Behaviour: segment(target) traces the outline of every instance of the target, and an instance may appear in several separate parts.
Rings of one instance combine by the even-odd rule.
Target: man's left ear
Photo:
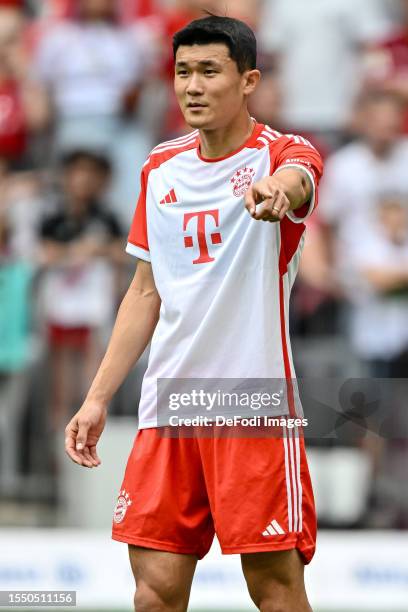
[[[244,83],[244,92],[247,96],[253,93],[257,87],[259,83],[261,78],[261,74],[259,70],[253,69],[255,70],[247,71],[244,75],[245,80]]]

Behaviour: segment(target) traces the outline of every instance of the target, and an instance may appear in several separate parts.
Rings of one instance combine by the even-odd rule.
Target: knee
[[[286,594],[282,593],[279,595],[274,594],[273,596],[267,595],[259,598],[253,597],[252,598],[255,604],[260,612],[312,612],[312,609],[306,598],[300,597],[301,598],[293,597],[293,593],[288,593]]]
[[[282,594],[278,597],[276,593],[273,596],[269,595],[256,595],[252,597],[253,601],[260,612],[296,612],[290,606],[289,599]]]
[[[157,590],[145,583],[143,583],[138,585],[134,598],[134,606],[135,612],[185,612],[186,608],[186,605],[179,593],[169,584],[167,589],[164,585],[158,590]]]
[[[259,588],[252,589],[250,594],[253,601],[260,612],[311,612],[305,592],[294,587],[294,585],[287,584],[283,584],[279,582],[269,582],[269,585],[264,585]]]
[[[257,606],[260,612],[292,612],[292,608],[287,607],[285,605],[268,598],[264,598],[266,599],[261,600],[258,606]]]

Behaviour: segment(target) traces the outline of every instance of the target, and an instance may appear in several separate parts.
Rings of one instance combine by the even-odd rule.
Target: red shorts
[[[59,326],[60,325],[49,324],[48,329],[48,339],[49,345],[53,348],[71,348],[84,351],[88,348],[91,336],[91,328],[85,327],[78,327],[70,328]]]
[[[145,429],[138,432],[128,461],[122,486],[114,512],[112,538],[122,542],[156,550],[195,555],[200,559],[208,553],[216,532],[223,554],[249,553],[298,549],[306,565],[314,556],[316,536],[316,515],[303,438],[288,429],[281,437],[256,438],[224,437],[167,438],[159,434],[157,429]]]

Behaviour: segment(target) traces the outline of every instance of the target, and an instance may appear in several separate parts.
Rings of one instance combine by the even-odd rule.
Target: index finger
[[[252,185],[247,192],[246,191],[244,202],[245,200],[245,206],[248,211],[251,215],[252,217],[256,212],[256,203],[254,195],[254,188]]]

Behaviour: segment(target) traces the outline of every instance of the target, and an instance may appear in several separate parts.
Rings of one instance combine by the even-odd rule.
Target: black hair
[[[104,174],[109,175],[112,170],[112,165],[109,157],[104,154],[85,149],[77,149],[68,152],[61,157],[61,165],[64,170],[70,169],[73,166],[82,161],[92,162],[98,169],[98,170]]]
[[[256,68],[257,64],[257,41],[254,33],[248,25],[237,19],[213,15],[193,21],[183,29],[176,33],[173,39],[173,51],[175,60],[178,48],[183,45],[191,46],[196,44],[203,45],[214,43],[224,43],[228,48],[230,53],[230,57],[236,62],[238,69],[241,74],[248,70],[252,70]]]

